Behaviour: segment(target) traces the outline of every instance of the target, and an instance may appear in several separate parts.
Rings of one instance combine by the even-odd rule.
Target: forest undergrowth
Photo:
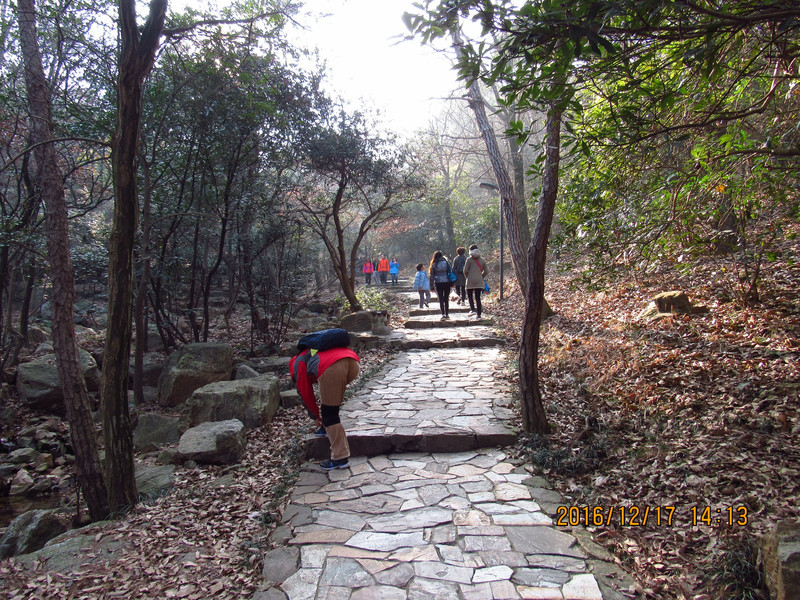
[[[592,292],[582,285],[579,270],[562,273],[549,269],[545,293],[557,314],[543,324],[540,351],[540,379],[552,432],[543,438],[526,437],[521,449],[564,496],[569,506],[588,507],[589,530],[596,541],[612,552],[617,562],[636,579],[646,597],[662,599],[766,599],[758,542],[781,519],[796,519],[800,513],[800,267],[790,259],[799,255],[797,242],[788,242],[780,258],[764,269],[760,303],[743,309],[733,301],[734,281],[717,261],[708,260],[684,274],[668,263],[652,274],[621,273]],[[696,306],[707,306],[710,312],[642,321],[636,316],[658,292],[683,289]],[[510,348],[516,348],[523,303],[513,293],[492,311],[510,337]],[[638,506],[638,526],[621,525],[619,507],[626,507],[626,522],[633,516]],[[585,522],[588,514],[582,512],[575,517]],[[647,509],[648,524],[641,523]]]

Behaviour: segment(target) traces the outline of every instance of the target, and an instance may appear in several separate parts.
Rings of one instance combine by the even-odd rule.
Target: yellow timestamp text
[[[564,527],[573,526],[604,527],[615,525],[626,527],[671,526],[691,524],[691,526],[703,525],[712,526],[744,526],[748,524],[748,510],[746,506],[713,507],[709,506],[692,506],[686,511],[679,511],[678,507],[669,505],[661,506],[638,505],[624,506],[609,505],[585,506],[562,506],[557,507],[555,521],[556,526]]]

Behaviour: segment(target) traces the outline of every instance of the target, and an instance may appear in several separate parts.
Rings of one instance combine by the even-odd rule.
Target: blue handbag
[[[453,272],[448,262],[447,276],[449,281],[449,282],[453,283],[457,281],[458,278],[455,272]]]
[[[490,292],[490,288],[488,284],[488,283],[485,282],[484,289],[484,293],[489,294]]]

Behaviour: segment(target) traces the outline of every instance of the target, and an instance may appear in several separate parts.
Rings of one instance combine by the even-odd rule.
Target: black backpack
[[[298,353],[302,352],[307,349],[322,351],[340,347],[349,347],[351,342],[349,334],[346,330],[339,328],[333,328],[310,333],[304,336],[298,341],[297,346]]]

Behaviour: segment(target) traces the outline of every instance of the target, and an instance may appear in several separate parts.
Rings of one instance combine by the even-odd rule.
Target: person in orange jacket
[[[385,285],[387,282],[387,277],[390,270],[390,266],[389,261],[385,255],[383,255],[378,264],[378,268],[380,283]]]
[[[326,432],[331,448],[331,458],[321,462],[319,466],[325,470],[342,469],[349,467],[350,450],[345,431],[339,416],[340,408],[344,398],[346,386],[357,378],[360,368],[358,355],[348,347],[342,347],[321,351],[307,349],[292,358],[289,364],[290,375],[310,415],[322,429],[319,433]],[[313,387],[313,383],[319,383],[320,407],[318,406]]]

